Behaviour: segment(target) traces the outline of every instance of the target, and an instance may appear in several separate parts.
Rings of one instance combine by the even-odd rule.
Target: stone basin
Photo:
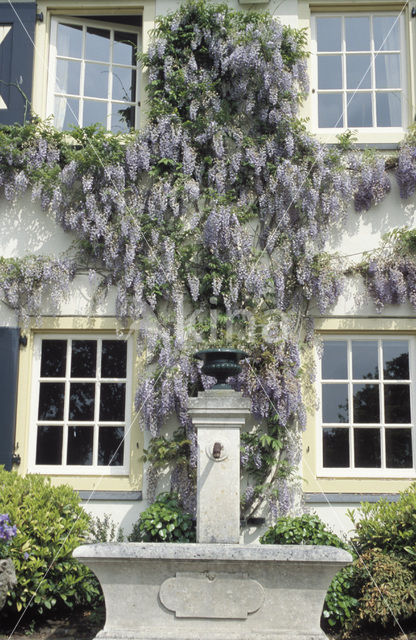
[[[345,550],[324,546],[294,545],[182,544],[169,543],[102,543],[81,546],[74,550],[74,557],[89,567],[97,575],[103,590],[106,609],[106,624],[96,637],[105,640],[323,640],[327,637],[320,627],[320,617],[327,590],[335,573],[352,561],[351,555]]]

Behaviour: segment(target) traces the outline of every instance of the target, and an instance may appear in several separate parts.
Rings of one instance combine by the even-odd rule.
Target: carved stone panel
[[[206,571],[201,573],[178,572],[175,577],[169,578],[162,583],[159,593],[160,600],[167,609],[175,612],[177,618],[197,618],[246,619],[251,614],[260,609],[264,601],[264,590],[260,584],[243,573],[218,573]]]

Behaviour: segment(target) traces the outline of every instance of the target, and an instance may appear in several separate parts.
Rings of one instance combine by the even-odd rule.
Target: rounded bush
[[[142,512],[137,523],[134,526],[132,532],[128,537],[129,541],[136,542],[195,542],[195,524],[190,514],[185,512],[182,508],[179,501],[178,495],[174,493],[163,493],[158,495],[154,503]]]
[[[85,566],[72,558],[72,551],[88,537],[90,517],[80,506],[78,494],[69,486],[52,487],[48,478],[37,475],[20,476],[14,472],[9,472],[0,467],[0,513],[7,511],[17,530],[16,536],[11,540],[9,552],[14,563],[18,582],[9,594],[5,607],[0,613],[0,617],[10,620],[17,619],[25,612],[26,619],[41,616],[47,612],[77,605],[89,605],[101,597],[100,587],[95,577]]]
[[[274,544],[291,545],[298,544],[331,546],[344,549],[351,552],[349,545],[326,527],[325,523],[316,515],[305,514],[301,516],[293,517],[280,517],[275,525],[271,526],[260,539],[261,544]],[[346,622],[352,615],[357,605],[357,601],[352,592],[352,581],[353,567],[349,565],[336,574],[328,590],[322,614],[325,622],[332,627],[339,627],[344,626]]]
[[[349,626],[352,629],[370,625],[393,628],[399,622],[406,620],[415,614],[416,608],[416,586],[413,580],[412,572],[397,558],[375,549],[364,552],[354,563],[354,581],[358,599],[358,609]]]

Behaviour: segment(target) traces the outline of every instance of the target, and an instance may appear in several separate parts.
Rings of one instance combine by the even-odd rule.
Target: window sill
[[[390,150],[397,149],[406,134],[406,130],[402,129],[390,130],[357,130],[351,129],[355,139],[351,146],[358,148],[365,148],[386,149]],[[338,136],[345,134],[345,130],[341,129],[335,132],[333,129],[320,129],[313,132],[316,137],[322,144],[334,145],[340,143]]]
[[[351,469],[327,468],[318,470],[316,475],[317,479],[332,478],[330,479],[338,478],[361,479],[367,478],[400,479],[408,479],[412,480],[416,479],[416,469],[361,469],[363,470]]]
[[[89,476],[93,477],[112,476],[129,476],[129,471],[127,467],[99,467],[69,466],[64,468],[57,465],[49,465],[37,466],[33,465],[28,467],[28,473],[53,476]]]

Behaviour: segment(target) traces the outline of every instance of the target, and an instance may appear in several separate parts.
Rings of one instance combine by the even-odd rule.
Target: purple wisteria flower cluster
[[[187,460],[172,459],[172,485],[191,509],[193,472],[196,462],[196,437],[187,410],[189,396],[214,383],[202,375],[191,354],[207,344],[241,346],[252,356],[232,385],[251,398],[253,414],[265,422],[268,439],[260,446],[253,443],[242,455],[251,459],[253,471],[264,470],[270,458],[280,462],[280,442],[289,442],[284,433],[303,425],[305,415],[300,380],[300,332],[292,330],[292,317],[303,318],[312,300],[323,314],[336,300],[343,285],[338,261],[323,253],[330,227],[344,221],[348,202],[354,200],[357,210],[366,210],[381,200],[391,187],[381,157],[366,163],[327,149],[307,132],[298,115],[299,104],[307,88],[305,42],[303,33],[281,25],[275,18],[263,13],[243,13],[212,4],[188,0],[174,13],[159,19],[149,50],[142,60],[149,72],[149,115],[147,127],[124,138],[95,129],[72,131],[77,147],[69,146],[62,135],[39,123],[11,130],[9,143],[0,144],[0,187],[10,201],[29,189],[45,210],[52,213],[63,229],[74,233],[78,239],[76,259],[37,257],[0,261],[0,297],[24,318],[40,314],[46,294],[57,307],[80,267],[99,283],[100,291],[116,290],[116,315],[127,323],[138,321],[138,352],[143,353],[146,366],[140,369],[135,406],[143,426],[156,439],[170,414],[176,414],[188,447]],[[401,149],[397,175],[403,195],[413,193],[414,153],[406,144]],[[389,272],[389,285],[397,301],[405,298],[402,279],[410,277],[402,265]],[[381,266],[370,285],[382,301],[387,287]],[[288,480],[280,486],[286,512],[290,490]],[[148,471],[150,493],[156,491],[157,472]],[[268,311],[275,312],[270,324],[261,324]]]
[[[16,536],[17,532],[16,525],[12,525],[8,514],[0,514],[0,558],[4,558],[8,557],[10,544],[11,540]]]

